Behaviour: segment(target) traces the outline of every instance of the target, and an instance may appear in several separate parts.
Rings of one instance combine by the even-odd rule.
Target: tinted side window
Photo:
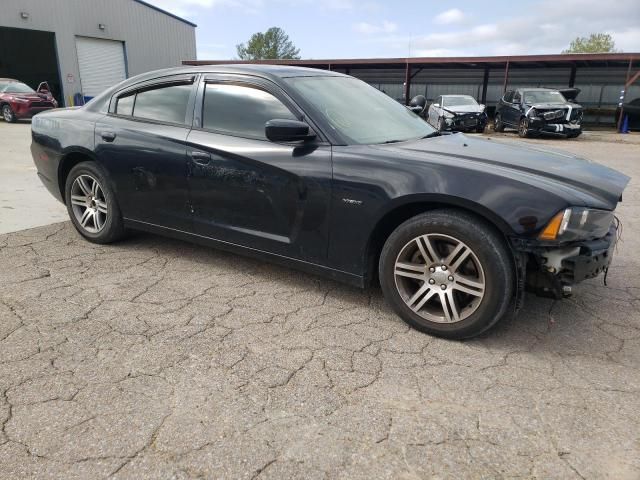
[[[135,97],[135,92],[126,96],[120,97],[117,99],[116,110],[116,114],[121,115],[128,115],[128,116],[132,115]]]
[[[260,138],[265,138],[265,122],[274,119],[289,119],[296,120],[296,118],[282,102],[268,92],[253,87],[228,84],[206,84],[203,109],[203,127],[209,129],[241,136],[246,136]]]
[[[504,94],[503,99],[506,103],[507,102],[511,103],[512,101],[514,92],[512,91],[508,91]]]
[[[184,124],[185,120],[189,97],[192,89],[192,84],[180,85],[165,86],[147,90],[139,91],[136,96],[133,114],[134,117],[148,119],[165,122]]]

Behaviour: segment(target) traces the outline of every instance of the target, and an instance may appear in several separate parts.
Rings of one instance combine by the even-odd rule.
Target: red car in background
[[[43,81],[36,91],[27,85],[17,80],[4,78],[0,78],[0,111],[4,120],[11,123],[15,122],[19,119],[26,119],[32,117],[39,112],[52,109],[58,106],[57,102],[54,98],[47,83]]]

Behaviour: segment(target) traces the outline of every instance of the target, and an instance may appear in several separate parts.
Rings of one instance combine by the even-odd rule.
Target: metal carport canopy
[[[536,55],[498,56],[468,57],[420,57],[398,58],[341,59],[280,60],[254,60],[250,61],[236,60],[187,60],[182,63],[186,65],[254,64],[277,64],[327,69],[331,70],[335,68],[345,69],[348,74],[351,69],[397,68],[405,70],[405,99],[408,104],[410,87],[413,69],[418,68],[438,67],[443,68],[458,68],[462,67],[483,69],[487,70],[499,68],[504,68],[504,85],[506,89],[510,68],[539,67],[569,67],[573,69],[572,78],[575,78],[575,68],[580,67],[597,67],[624,66],[630,69],[640,60],[640,53],[598,53],[592,54],[558,54]]]

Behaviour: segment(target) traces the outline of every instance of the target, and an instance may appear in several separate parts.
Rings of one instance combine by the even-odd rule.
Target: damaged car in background
[[[568,138],[575,138],[582,133],[581,124],[584,112],[582,106],[567,99],[562,91],[548,88],[522,88],[507,91],[501,99],[497,107],[494,122],[494,130],[501,133],[507,127],[517,129],[519,136],[523,138],[538,135],[550,135]],[[564,93],[577,95],[578,89],[566,89]]]
[[[485,111],[485,105],[479,104],[472,96],[466,95],[441,95],[429,106],[426,117],[428,123],[429,123],[439,131],[457,131],[482,133],[486,126],[488,117]]]

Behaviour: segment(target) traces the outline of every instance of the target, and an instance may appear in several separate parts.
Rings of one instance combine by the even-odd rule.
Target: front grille
[[[553,111],[549,111],[542,114],[544,119],[547,120],[552,120],[556,119],[561,118],[565,115],[565,111],[563,110],[555,110]]]

